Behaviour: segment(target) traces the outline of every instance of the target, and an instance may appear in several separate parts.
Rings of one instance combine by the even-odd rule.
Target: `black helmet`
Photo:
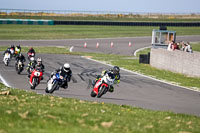
[[[121,69],[117,66],[114,66],[113,69],[113,73],[115,74],[119,74],[120,70]]]

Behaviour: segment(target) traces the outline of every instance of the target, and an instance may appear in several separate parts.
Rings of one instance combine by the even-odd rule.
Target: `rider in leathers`
[[[28,75],[29,78],[31,74],[31,72],[34,68],[37,63],[37,61],[33,58],[35,57],[31,57],[30,59],[30,63],[29,61],[27,69]]]
[[[110,72],[114,74],[115,78],[115,84],[120,83],[120,75],[119,71],[120,73],[120,68],[117,66],[115,66],[111,69],[102,71],[102,74],[97,76],[96,80],[95,81],[94,83],[93,81],[93,87],[99,79],[99,78],[103,77],[106,73],[110,73]],[[109,89],[109,92],[113,92],[114,91],[114,87],[111,85]]]
[[[59,74],[65,78],[66,77],[65,81],[64,82],[61,86],[62,88],[67,89],[68,87],[68,82],[70,82],[72,74],[72,72],[70,68],[70,65],[67,63],[66,62],[63,66],[58,69],[57,69],[53,72],[51,73],[51,77],[54,77],[52,76],[56,74],[57,73],[61,73]]]
[[[24,64],[22,63],[26,62],[26,60],[23,54],[21,53],[17,55],[15,59],[16,60],[15,67],[16,65],[17,66],[19,61],[21,61],[24,68]],[[17,68],[18,67],[16,67],[16,68]]]
[[[35,57],[35,53],[36,54],[34,49],[31,47],[27,53],[29,61],[31,57]],[[28,55],[31,54],[32,54],[33,52],[33,55]]]

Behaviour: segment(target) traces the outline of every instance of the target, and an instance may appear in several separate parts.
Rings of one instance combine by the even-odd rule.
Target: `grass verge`
[[[52,132],[59,132],[88,133],[92,132],[101,133],[120,132],[127,133],[131,132],[146,133],[165,132],[182,133],[196,133],[200,132],[200,119],[199,117],[181,114],[176,114],[169,112],[152,111],[123,105],[119,106],[119,105],[99,103],[95,102],[89,102],[80,100],[57,97],[52,96],[48,95],[39,95],[34,92],[27,92],[23,90],[15,89],[8,88],[0,83],[0,115],[1,113],[0,122],[0,132],[3,133],[13,132],[17,133],[26,132],[41,132],[45,133]]]
[[[44,39],[42,40],[63,39],[70,39],[91,38],[106,38],[127,37],[147,36],[151,36],[152,30],[155,29],[159,29],[159,27],[133,26],[98,26],[68,25],[54,25],[50,26],[46,25],[9,25],[1,24],[0,27],[0,40],[39,40]],[[200,35],[200,27],[168,27],[168,30],[174,30],[177,32],[177,36],[184,35]]]

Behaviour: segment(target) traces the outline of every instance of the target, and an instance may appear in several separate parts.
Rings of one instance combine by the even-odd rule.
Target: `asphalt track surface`
[[[91,88],[90,90],[89,87],[91,80],[95,79],[95,76],[101,73],[102,70],[107,69],[112,67],[107,65],[106,65],[77,56],[64,55],[50,54],[37,54],[37,57],[41,56],[46,67],[45,71],[44,80],[38,85],[34,91],[40,94],[45,94],[46,82],[49,76],[52,71],[58,68],[66,62],[69,62],[71,66],[73,72],[73,76],[68,89],[62,89],[62,88],[57,91],[55,91],[53,95],[64,97],[74,98],[91,101],[95,101],[118,104],[124,104],[147,109],[166,111],[171,111],[176,113],[180,113],[189,114],[200,116],[200,92],[193,91],[167,84],[141,76],[136,74],[121,70],[121,83],[115,86],[115,91],[112,93],[108,93],[104,95],[99,99],[90,97]],[[134,38],[103,39],[64,40],[48,41],[20,41],[20,45],[39,46],[43,45],[58,46],[74,46],[74,50],[81,51],[87,51],[111,53],[116,53],[120,54],[125,55],[131,54],[134,50],[134,43],[132,47],[128,47],[128,43],[132,39],[136,42],[137,39],[138,43],[135,43],[135,47],[139,48],[147,46],[150,46],[149,41],[150,37],[144,37],[142,38]],[[18,75],[14,67],[14,59],[10,62],[9,66],[5,66],[0,59],[0,73],[3,78],[11,87],[20,88],[26,90],[31,90],[28,81],[27,72],[23,70],[22,74]],[[184,39],[184,41],[188,41],[193,42],[200,40],[199,36],[197,37],[195,36],[188,39],[189,40]],[[124,47],[133,48],[130,53],[126,52],[119,53]],[[111,48],[107,46],[110,41],[114,41],[114,46],[115,47]],[[97,50],[95,42],[99,40],[100,46],[98,49]],[[8,46],[12,43],[12,45],[14,41],[5,41]],[[83,48],[83,44],[87,41],[87,48]],[[99,50],[101,46],[105,46],[103,51]],[[116,49],[117,45],[118,44],[120,45],[120,49]],[[1,45],[5,45],[3,41],[0,41]],[[102,45],[104,40],[106,46]],[[0,58],[3,58],[1,51]],[[66,42],[69,42],[72,41],[71,44]],[[97,51],[91,50],[93,49]],[[27,61],[25,65],[28,63]],[[80,46],[79,41],[81,44]]]

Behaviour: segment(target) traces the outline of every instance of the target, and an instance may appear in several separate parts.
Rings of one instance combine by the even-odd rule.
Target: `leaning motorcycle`
[[[14,54],[15,51],[14,48],[12,48],[10,49],[11,55],[10,59],[11,58],[12,58]]]
[[[61,73],[57,73],[53,75],[51,79],[49,79],[48,83],[47,81],[47,86],[45,92],[48,93],[52,93],[56,90],[58,90],[60,86],[62,86],[64,82],[67,78],[67,77],[68,76],[64,77],[61,75],[59,74]]]
[[[16,65],[16,70],[19,75],[23,70],[24,68],[24,66],[23,62],[19,60]]]
[[[35,89],[36,86],[40,83],[43,73],[42,69],[41,68],[37,68],[33,70],[30,77],[29,84],[30,82],[30,87],[31,89]]]
[[[101,78],[97,81],[92,90],[90,95],[92,96],[90,97],[96,97],[96,95],[98,99],[99,98],[103,95],[106,94],[109,89],[111,85],[113,85],[115,80],[115,76],[111,73],[108,73],[106,74]]]
[[[11,56],[10,53],[5,53],[4,58],[3,60],[5,65],[8,66],[8,65],[10,61]]]
[[[29,52],[28,54],[27,52],[28,60],[31,61],[32,56],[34,58],[35,57],[35,53],[33,53]]]

